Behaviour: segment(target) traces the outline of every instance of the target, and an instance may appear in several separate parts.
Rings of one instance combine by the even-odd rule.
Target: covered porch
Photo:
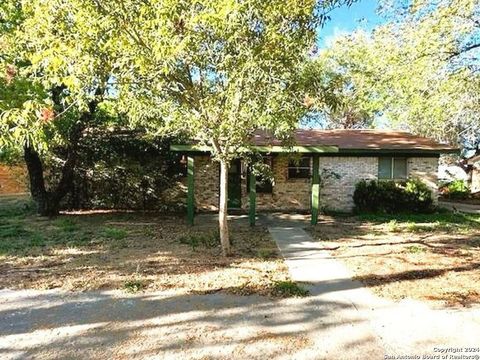
[[[317,224],[320,205],[320,178],[319,159],[322,154],[333,153],[338,153],[338,147],[334,146],[295,146],[291,147],[277,146],[253,146],[252,150],[257,152],[264,156],[276,158],[280,156],[299,156],[310,159],[311,169],[311,175],[307,178],[302,180],[301,186],[308,186],[308,204],[311,224]],[[189,224],[193,225],[195,221],[196,203],[197,202],[195,184],[197,178],[197,185],[205,186],[205,184],[209,184],[208,179],[202,180],[202,176],[209,177],[213,176],[218,178],[219,174],[215,169],[210,169],[208,174],[197,172],[197,162],[203,157],[209,157],[211,152],[211,148],[207,146],[193,145],[171,145],[171,150],[177,152],[183,153],[186,157],[187,169],[187,219]],[[229,207],[239,209],[244,209],[248,211],[248,220],[251,226],[255,225],[259,209],[257,205],[258,198],[257,189],[257,181],[256,177],[250,169],[241,165],[240,160],[234,162],[229,180],[233,184],[229,187],[229,191],[233,194],[243,192],[237,189],[243,184],[246,188],[244,193],[248,199],[242,199],[242,195],[235,200],[233,195],[230,197]],[[295,183],[289,184],[282,184],[292,188],[296,187]],[[240,206],[243,200],[244,206]],[[197,198],[199,196],[197,188]]]

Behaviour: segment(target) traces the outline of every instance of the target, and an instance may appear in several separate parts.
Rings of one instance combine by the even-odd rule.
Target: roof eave
[[[333,145],[307,146],[289,146],[267,145],[263,146],[259,145],[254,145],[244,149],[244,150],[251,149],[263,153],[332,153],[357,155],[364,154],[380,154],[394,154],[399,153],[403,154],[422,155],[422,154],[429,155],[452,154],[459,153],[460,149],[450,148],[435,149],[415,148],[392,148],[388,149],[382,148],[362,148],[358,149],[348,148],[339,148]],[[208,153],[212,152],[212,147],[207,145],[191,144],[172,144],[169,150],[176,152],[193,152]]]
[[[459,149],[448,148],[438,149],[413,148],[389,148],[391,149],[385,148],[368,148],[358,149],[340,148],[338,153],[351,153],[349,154],[366,153],[377,154],[383,153],[387,154],[391,153],[392,154],[396,153],[427,154],[440,154],[455,153],[459,153]]]
[[[336,153],[340,150],[335,146],[269,146],[260,146],[256,145],[247,147],[243,150],[251,149],[263,153]],[[212,147],[207,145],[199,145],[173,144],[170,146],[170,150],[176,152],[201,152],[208,153],[212,151]]]

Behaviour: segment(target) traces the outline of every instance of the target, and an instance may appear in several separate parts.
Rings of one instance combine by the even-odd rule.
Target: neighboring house
[[[475,194],[480,192],[480,155],[477,155],[467,160],[468,165],[471,166],[470,179],[470,189],[472,194]]]
[[[337,176],[326,179],[320,192],[320,207],[338,211],[351,211],[354,205],[353,195],[356,183],[363,179],[396,179],[419,178],[431,188],[436,198],[437,186],[438,161],[440,154],[458,152],[456,148],[436,142],[430,139],[403,132],[367,130],[298,130],[295,134],[296,146],[290,148],[282,146],[281,142],[262,132],[257,132],[252,141],[253,148],[262,153],[266,162],[271,166],[274,176],[273,184],[256,182],[256,188],[247,186],[253,177],[241,160],[233,161],[230,168],[229,183],[229,208],[248,209],[252,203],[259,210],[305,211],[315,207],[318,195],[319,179],[311,174],[333,173]],[[190,197],[197,210],[217,210],[219,201],[219,166],[217,162],[212,162],[209,155],[210,147],[190,144],[171,145],[171,150],[185,153],[189,157]],[[292,153],[296,154],[297,160],[292,159]],[[250,192],[257,196],[249,196]]]
[[[25,168],[21,166],[11,166],[0,164],[0,195],[6,195],[19,194],[28,192],[26,172]]]
[[[438,178],[439,182],[445,183],[449,183],[456,180],[469,181],[469,175],[465,169],[465,168],[459,165],[444,164],[439,166],[439,171]]]

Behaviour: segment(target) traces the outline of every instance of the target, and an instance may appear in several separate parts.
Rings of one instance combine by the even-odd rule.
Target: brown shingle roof
[[[321,146],[330,145],[337,146],[340,150],[410,150],[433,151],[446,152],[459,150],[457,148],[437,142],[431,139],[399,131],[371,130],[337,130],[297,129],[295,135],[296,145],[305,146]],[[257,131],[253,139],[254,145],[260,146],[275,145],[281,145],[280,141],[270,136],[264,131]]]

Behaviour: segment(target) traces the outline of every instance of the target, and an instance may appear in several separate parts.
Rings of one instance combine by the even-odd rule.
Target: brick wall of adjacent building
[[[330,178],[326,177],[320,195],[321,207],[326,210],[345,211],[351,211],[354,205],[353,200],[353,195],[356,183],[363,179],[371,180],[377,179],[378,171],[378,157],[320,157],[320,173],[325,169],[324,174],[331,174]],[[288,179],[288,160],[286,156],[279,155],[273,158],[272,170],[274,175],[273,193],[257,193],[257,210],[263,210],[310,210],[310,191],[311,179]],[[195,197],[196,205],[199,210],[217,210],[219,198],[218,194],[219,186],[219,167],[217,163],[211,162],[207,156],[196,156],[195,161]],[[438,158],[422,158],[416,157],[408,159],[407,166],[408,176],[418,178],[425,182],[433,191],[435,200],[437,196],[437,188],[436,184],[438,167]],[[242,169],[242,209],[248,209],[249,202],[245,169]]]
[[[0,165],[0,194],[3,195],[24,193],[28,192],[26,172],[25,168],[20,166],[14,166]]]

